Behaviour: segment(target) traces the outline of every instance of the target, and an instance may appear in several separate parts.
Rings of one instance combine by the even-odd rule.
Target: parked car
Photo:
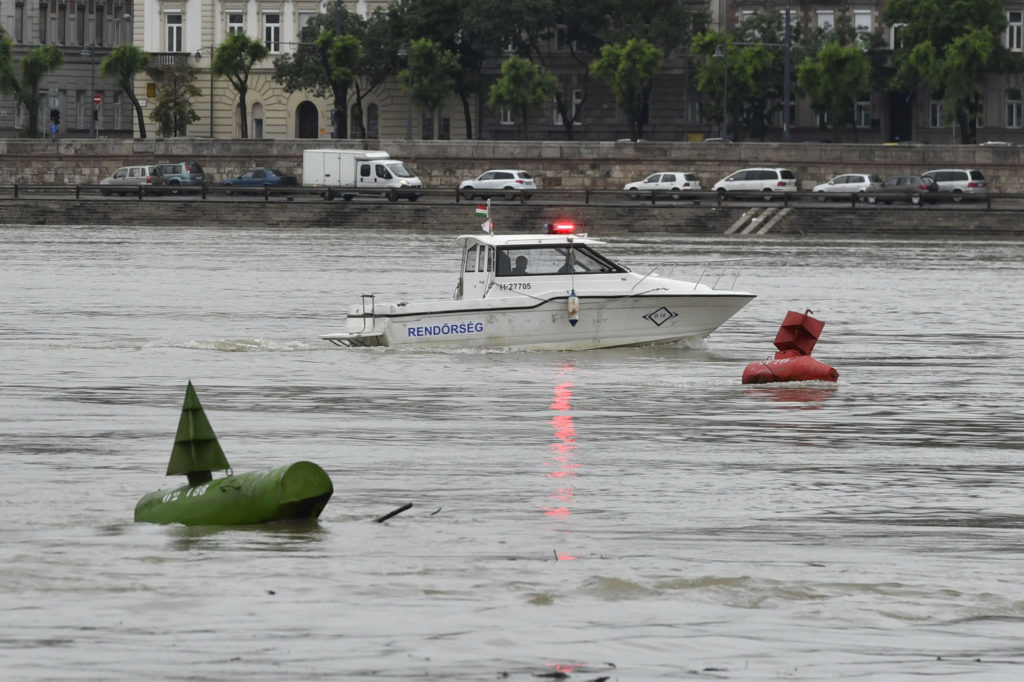
[[[277,169],[269,168],[253,168],[234,178],[230,178],[222,181],[220,185],[230,188],[236,187],[240,188],[249,187],[285,187],[297,185],[297,177],[285,175]],[[232,190],[228,189],[225,193],[230,194]]]
[[[105,196],[109,196],[115,192],[121,195],[137,192],[140,185],[146,193],[158,193],[165,183],[157,165],[137,165],[135,166],[126,166],[119,168],[110,176],[101,180],[101,193]]]
[[[888,179],[876,190],[875,194],[868,197],[869,203],[883,202],[890,205],[893,201],[908,201],[914,205],[919,205],[923,202],[935,202],[938,190],[935,182],[932,178],[913,175],[906,175]]]
[[[874,191],[881,186],[882,180],[879,176],[872,174],[845,174],[836,176],[827,182],[817,185],[812,190],[819,201],[825,201],[830,193],[838,193],[844,196],[835,198],[849,199],[849,195]]]
[[[191,187],[198,187],[204,184],[206,178],[200,163],[193,161],[182,161],[178,162],[169,162],[157,164],[171,193],[176,195],[182,188]]]
[[[701,187],[700,179],[694,172],[661,172],[652,174],[640,181],[626,184],[623,189],[628,192],[631,199],[638,199],[643,194],[657,193],[662,194],[667,194],[674,199],[681,199],[684,191],[699,191]]]
[[[748,193],[761,192],[765,200],[771,200],[775,192],[794,192],[798,190],[798,180],[791,170],[783,168],[749,168],[737,171],[714,184],[712,190],[723,193]]]
[[[928,171],[922,174],[922,177],[929,177],[934,180],[940,193],[951,193],[953,201],[958,203],[966,199],[983,199],[988,192],[988,184],[981,170],[973,169],[938,169]]]
[[[463,198],[470,200],[477,196],[485,198],[491,196],[500,195],[509,200],[515,199],[521,194],[524,199],[530,198],[531,192],[536,190],[536,184],[531,174],[524,170],[489,170],[474,179],[461,182],[458,189]]]

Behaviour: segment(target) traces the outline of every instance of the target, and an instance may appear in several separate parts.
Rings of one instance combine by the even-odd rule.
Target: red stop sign
[[[102,104],[102,95],[98,93],[93,95],[93,104],[98,105]]]

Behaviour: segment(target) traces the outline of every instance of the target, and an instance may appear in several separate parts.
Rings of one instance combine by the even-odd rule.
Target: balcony
[[[188,52],[150,52],[150,65],[163,67],[176,66],[188,66],[192,57],[192,53]]]

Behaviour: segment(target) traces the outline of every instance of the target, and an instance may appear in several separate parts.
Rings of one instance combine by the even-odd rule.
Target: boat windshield
[[[416,177],[400,162],[387,163],[386,165],[396,177],[403,178],[411,178]]]
[[[566,245],[530,245],[520,246],[499,247],[498,252],[496,277],[574,274],[594,274],[624,272],[628,270],[603,256],[587,246],[578,245],[571,249]],[[574,257],[570,260],[570,250]]]

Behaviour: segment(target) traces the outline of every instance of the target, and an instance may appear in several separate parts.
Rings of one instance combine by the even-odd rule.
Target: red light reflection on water
[[[549,496],[560,505],[542,506],[546,516],[565,517],[571,514],[569,507],[575,496],[574,488],[568,480],[575,477],[580,464],[573,460],[573,454],[576,448],[576,432],[570,412],[573,383],[563,382],[555,387],[554,396],[549,408],[559,414],[554,414],[548,424],[553,425],[555,441],[548,447],[552,454],[550,460],[545,463],[554,469],[547,474],[548,478],[562,481],[561,485]],[[571,371],[573,366],[564,366],[562,371]]]

